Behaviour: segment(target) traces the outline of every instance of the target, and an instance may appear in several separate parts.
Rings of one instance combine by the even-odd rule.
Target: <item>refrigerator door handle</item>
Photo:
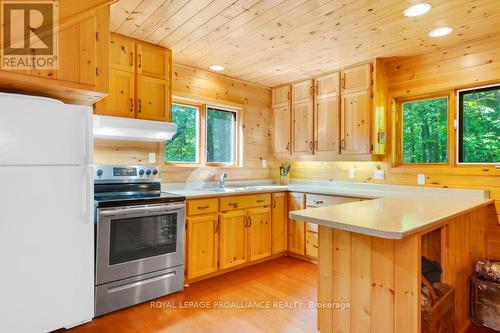
[[[92,224],[94,216],[93,197],[93,188],[92,184],[93,178],[93,171],[92,167],[87,166],[84,171],[85,175],[84,174],[85,188],[85,193],[83,197],[84,210],[85,214],[84,220],[84,224]]]

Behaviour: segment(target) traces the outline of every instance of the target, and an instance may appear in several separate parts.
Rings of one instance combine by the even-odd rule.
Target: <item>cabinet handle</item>
[[[344,150],[345,150],[345,140],[343,139],[341,139],[341,149]]]
[[[288,142],[286,146],[286,150],[289,151],[290,149],[290,143]]]
[[[317,152],[318,148],[318,141],[315,141],[314,144],[314,148]]]
[[[96,41],[99,41],[99,33],[98,30],[95,34]]]
[[[346,74],[342,75],[341,82],[341,88],[344,89],[345,89],[345,75]]]
[[[232,208],[236,208],[240,205],[239,204],[238,202],[233,202],[235,203],[230,202],[229,204],[228,202],[228,205],[234,207]]]
[[[272,208],[276,208],[276,199],[274,198],[272,198]]]
[[[217,218],[215,221],[214,219],[214,233],[217,233],[219,229],[219,222]]]
[[[313,141],[309,141],[309,150],[313,151],[313,145],[314,147]]]
[[[319,87],[318,83],[316,83],[315,88],[315,94],[318,95],[319,93]]]
[[[311,95],[312,97],[313,93],[313,86],[310,86],[309,91],[309,95]]]
[[[138,54],[138,67],[141,68],[142,64],[142,59],[141,54]]]
[[[132,113],[134,110],[133,98],[131,96],[130,101],[130,112]]]
[[[252,220],[250,216],[248,216],[248,220],[249,222],[248,227],[250,228],[252,224]]]
[[[317,204],[322,204],[325,203],[321,200],[315,200],[313,201]]]
[[[198,206],[197,208],[201,210],[209,208],[209,205],[204,205],[206,206]]]
[[[132,52],[130,52],[130,66],[133,66],[134,62],[133,60],[134,58],[134,53]]]
[[[138,101],[138,112],[141,113],[142,109],[142,102],[140,98]]]
[[[261,203],[265,201],[264,199],[260,199],[256,200],[257,203]]]
[[[100,76],[99,75],[99,71],[100,73],[99,68],[100,67],[96,67],[96,77]]]

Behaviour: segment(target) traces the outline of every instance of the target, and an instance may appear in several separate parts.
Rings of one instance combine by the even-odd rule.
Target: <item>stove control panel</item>
[[[97,165],[94,168],[94,173],[93,177],[95,182],[161,182],[159,167],[155,166],[119,166]]]

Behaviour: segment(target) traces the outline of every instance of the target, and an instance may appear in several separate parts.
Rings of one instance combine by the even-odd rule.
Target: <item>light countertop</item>
[[[438,225],[447,220],[493,202],[492,199],[435,197],[425,196],[408,196],[404,197],[388,197],[329,206],[295,211],[289,213],[290,218],[304,221],[342,230],[388,239],[400,239]]]

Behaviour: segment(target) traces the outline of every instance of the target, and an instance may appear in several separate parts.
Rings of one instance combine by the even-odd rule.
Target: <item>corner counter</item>
[[[463,332],[470,325],[469,312],[469,279],[476,261],[485,258],[486,250],[485,233],[488,207],[493,200],[480,198],[460,198],[407,196],[403,197],[386,197],[326,207],[289,212],[290,218],[319,224],[319,236],[318,328],[320,332],[385,332],[418,333],[421,328],[421,256],[440,262],[443,269],[442,281],[455,287],[455,331]],[[338,303],[348,303],[348,307],[339,306]]]

